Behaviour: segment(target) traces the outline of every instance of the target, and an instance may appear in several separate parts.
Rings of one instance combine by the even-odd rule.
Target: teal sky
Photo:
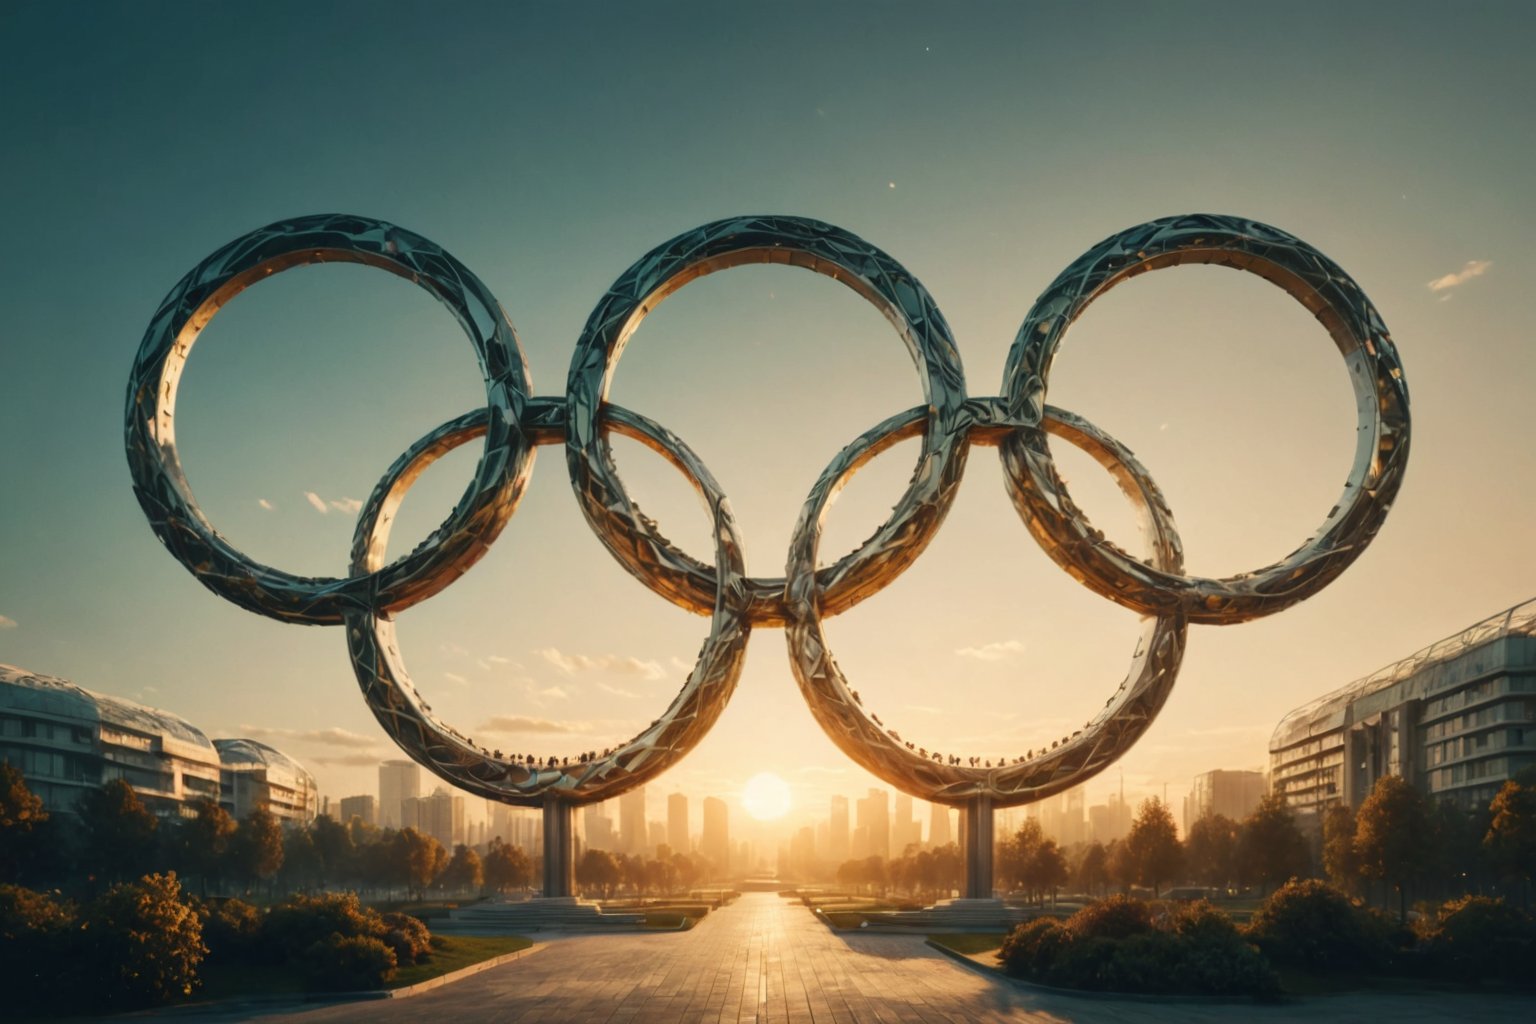
[[[373,790],[372,762],[393,752],[357,697],[339,631],[280,626],[215,599],[159,548],[132,495],[120,438],[126,375],[152,311],[179,277],[223,242],[284,216],[340,210],[390,220],[430,237],[472,267],[518,325],[537,393],[559,393],[581,324],[608,284],[651,246],[705,221],[740,213],[793,213],[835,222],[886,250],[923,280],[956,331],[972,395],[996,393],[1007,347],[1035,295],[1086,248],[1119,229],[1175,212],[1228,212],[1272,223],[1314,244],[1354,275],[1392,328],[1410,381],[1415,435],[1407,482],[1380,539],[1342,579],[1301,607],[1245,627],[1193,627],[1183,675],[1161,719],[1122,764],[1128,791],[1181,795],[1199,770],[1263,766],[1268,733],[1289,709],[1536,592],[1531,397],[1536,386],[1532,260],[1536,8],[1526,4],[278,4],[6,4],[0,10],[0,188],[8,231],[0,273],[0,659],[173,710],[213,733],[264,737],[311,764],[329,796]],[[313,574],[343,572],[355,502],[412,439],[484,399],[469,346],[427,294],[372,270],[336,266],[290,271],[239,296],[202,336],[180,392],[177,433],[200,504],[231,541],[268,563]],[[1255,277],[1184,267],[1136,279],[1101,301],[1066,338],[1048,399],[1090,418],[1136,450],[1170,497],[1193,571],[1226,574],[1269,563],[1307,536],[1339,495],[1352,451],[1353,404],[1337,352],[1303,309]],[[1138,623],[1055,570],[1016,520],[992,453],[976,452],[945,530],[903,580],[828,627],[840,664],[882,718],[938,747],[1011,757],[1098,708],[1125,672]],[[741,517],[752,572],[779,574],[799,503],[827,460],[864,429],[922,398],[909,359],[883,319],[845,288],[801,271],[754,266],[690,284],[648,320],[623,360],[612,397],[679,432],[712,467]],[[502,715],[536,719],[499,745],[568,754],[624,739],[664,707],[708,627],[630,581],[580,521],[558,449],[544,451],[519,515],[473,573],[400,619],[408,664],[435,707],[473,732]],[[652,791],[733,794],[754,771],[779,771],[806,807],[869,784],[818,732],[796,693],[778,631],[756,635],[740,690],[711,737]],[[704,517],[680,480],[647,451],[618,442],[618,459],[639,501],[691,552],[708,555]],[[822,551],[833,558],[869,534],[904,487],[915,448],[904,445],[861,474],[835,508]],[[393,535],[412,547],[452,506],[475,456],[461,451],[423,478]],[[1061,463],[1096,523],[1123,537],[1131,521],[1092,462],[1064,453]],[[1114,771],[1089,784],[1090,801],[1120,780]]]

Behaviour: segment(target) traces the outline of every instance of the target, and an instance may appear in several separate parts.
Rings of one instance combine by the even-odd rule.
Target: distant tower
[[[688,797],[681,793],[674,793],[669,795],[667,803],[667,841],[674,853],[688,854],[691,850],[689,827]]]
[[[831,797],[830,808],[829,833],[828,845],[829,849],[829,858],[836,864],[840,864],[849,859],[851,855],[851,850],[848,800],[845,796],[835,795]]]
[[[415,762],[407,760],[384,761],[379,767],[379,795],[378,816],[380,827],[400,829],[404,820],[402,806],[405,800],[421,797],[421,768]]]
[[[648,834],[646,818],[645,786],[639,786],[622,794],[619,798],[621,851],[628,854],[643,855],[648,844]]]
[[[952,837],[950,825],[950,810],[946,805],[933,803],[931,809],[928,844],[933,847],[946,845],[952,841]]]
[[[889,792],[873,788],[868,791],[868,797],[857,800],[857,826],[867,837],[867,852],[856,856],[877,856],[887,859],[891,856],[890,842],[891,836],[889,801]]]
[[[731,856],[728,821],[728,807],[723,800],[708,796],[703,802],[703,829],[700,852],[713,865],[713,876],[717,879],[728,879],[731,868]]]

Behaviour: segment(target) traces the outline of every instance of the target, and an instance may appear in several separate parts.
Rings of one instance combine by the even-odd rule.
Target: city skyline
[[[400,757],[359,699],[339,632],[266,623],[213,599],[161,550],[134,503],[122,454],[122,394],[133,352],[158,301],[187,269],[234,236],[287,215],[342,209],[381,217],[435,239],[484,278],[519,329],[538,395],[561,394],[575,336],[610,282],[654,244],[722,215],[778,210],[832,221],[880,246],[924,281],[955,330],[973,396],[994,393],[1009,343],[1034,295],[1085,249],[1110,233],[1162,215],[1203,209],[1251,217],[1293,232],[1340,262],[1368,293],[1397,339],[1413,400],[1414,452],[1397,505],[1372,548],[1331,588],[1271,621],[1191,631],[1184,667],[1166,710],[1117,768],[1087,782],[1085,807],[1114,792],[1179,797],[1199,772],[1266,768],[1268,736],[1290,710],[1531,595],[1536,555],[1524,539],[1536,489],[1523,419],[1536,375],[1526,253],[1529,71],[1517,8],[1491,5],[1454,19],[1331,12],[1328,35],[1217,6],[1153,12],[1122,8],[1103,26],[1063,8],[978,7],[962,18],[910,6],[883,20],[810,6],[662,19],[621,11],[597,27],[562,9],[435,14],[282,6],[268,22],[211,9],[179,22],[188,67],[124,60],[161,44],[165,26],[129,9],[104,9],[86,25],[39,7],[0,11],[10,51],[0,67],[10,159],[1,171],[20,244],[0,256],[5,292],[0,380],[24,381],[0,413],[0,662],[176,712],[217,735],[258,738],[300,759],[334,800],[364,792],[379,762]],[[427,296],[367,268],[328,266],[286,272],[242,295],[211,324],[190,360],[177,414],[187,473],[212,524],[251,555],[300,573],[344,572],[356,510],[385,468],[415,437],[485,401],[467,345]],[[1347,376],[1325,333],[1299,305],[1255,278],[1213,268],[1180,268],[1139,278],[1098,302],[1062,345],[1049,401],[1090,418],[1136,451],[1169,497],[1193,571],[1225,574],[1261,565],[1296,547],[1339,497],[1354,433]],[[990,452],[975,451],[954,509],[925,555],[892,587],[827,625],[840,665],[881,718],[931,748],[1001,759],[1047,743],[1100,707],[1126,670],[1139,623],[1056,570],[1019,525]],[[556,757],[605,747],[643,728],[679,687],[708,626],[638,587],[593,539],[573,501],[558,451],[544,451],[520,510],[484,561],[439,596],[399,616],[399,639],[420,689],[447,720],[500,748]],[[715,472],[742,521],[749,572],[777,574],[803,497],[827,460],[864,430],[921,399],[916,377],[890,327],[845,288],[788,267],[746,267],[690,284],[647,321],[618,371],[612,398],[677,432]],[[700,746],[652,786],[728,800],[737,825],[740,786],[761,770],[782,775],[801,811],[883,785],[846,760],[805,712],[774,629],[755,636],[737,695]],[[695,498],[660,459],[620,438],[615,455],[643,509],[695,557],[712,550]],[[913,469],[909,441],[863,470],[831,514],[821,550],[834,559],[881,521]],[[462,492],[474,445],[432,467],[400,511],[393,554],[426,537]],[[1105,532],[1132,545],[1134,524],[1094,462],[1059,452],[1075,496]],[[770,90],[740,72],[735,55],[748,44],[786,69]],[[193,73],[267,83],[241,100],[185,85]],[[1146,89],[1147,55],[1172,49],[1203,54]],[[372,87],[377,66],[415,69],[409,96]],[[332,41],[338,64],[317,68],[313,41]],[[270,60],[305,70],[267,82]]]

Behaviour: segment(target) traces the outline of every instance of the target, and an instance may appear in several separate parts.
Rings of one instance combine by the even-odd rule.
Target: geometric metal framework
[[[784,626],[795,678],[817,721],[839,748],[878,777],[912,795],[977,811],[1034,801],[1078,784],[1119,758],[1151,724],[1174,685],[1189,623],[1229,624],[1272,614],[1320,590],[1357,558],[1376,534],[1400,486],[1409,443],[1408,394],[1396,352],[1377,313],[1348,274],[1307,244],[1266,224],[1213,214],[1163,218],[1113,235],[1071,264],[1033,305],[1008,354],[999,396],[970,397],[951,330],[924,287],[886,253],[840,228],[796,216],[738,217],[707,224],[664,243],[632,265],[601,298],[576,345],[563,397],[535,398],[514,329],[489,289],[453,257],[420,235],[368,217],[321,215],[278,222],[227,244],[190,271],[162,302],[139,349],[128,388],[125,442],[136,495],[160,540],[206,587],[242,607],[287,622],[343,626],[364,699],[385,730],[411,757],[462,789],[506,803],[550,808],[607,799],[667,769],[699,742],[734,691],[751,628]],[[309,579],[261,565],[229,545],[203,517],[181,470],[174,434],[174,403],[181,370],[200,329],[241,289],[292,266],[329,261],[362,262],[414,281],[448,307],[468,335],[486,381],[486,406],[455,418],[415,443],[387,470],[359,515],[348,577]],[[1286,290],[1320,320],[1345,358],[1360,415],[1356,456],[1342,497],[1312,538],[1273,565],[1220,580],[1185,575],[1174,519],[1151,477],[1127,448],[1086,421],[1045,403],[1051,362],[1069,327],[1100,294],[1135,274],[1187,263],[1222,265],[1257,274]],[[564,443],[569,478],[588,523],[613,556],[652,591],[712,622],[696,666],[667,710],[638,736],[599,757],[542,765],[487,750],[436,717],[415,691],[396,643],[392,615],[442,590],[480,558],[510,519],[531,475],[537,445]],[[1058,565],[1097,593],[1147,616],[1128,674],[1097,716],[1048,748],[984,767],[906,741],[864,709],[828,650],[821,623],[889,584],[924,551],[953,503],[972,443],[999,448],[1008,492],[1028,531]],[[746,576],[739,531],[724,492],[686,444],[660,424],[606,401],[615,368],[630,335],[660,302],[692,280],[735,265],[767,262],[797,266],[834,278],[874,305],[895,327],[918,369],[925,402],[875,425],[840,452],[811,489],[795,529],[783,578]],[[711,516],[715,548],[712,565],[674,547],[630,499],[610,453],[614,431],[662,453],[689,480]],[[921,439],[912,481],[885,523],[853,552],[818,568],[820,533],[830,500],[860,466],[907,437]],[[447,451],[481,437],[484,446],[471,483],[445,523],[389,565],[383,558],[396,507],[423,469]],[[1108,470],[1138,511],[1149,548],[1138,558],[1105,539],[1075,506],[1050,457],[1049,435],[1082,448]]]

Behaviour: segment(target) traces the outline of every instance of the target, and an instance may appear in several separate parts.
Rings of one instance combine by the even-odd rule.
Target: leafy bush
[[[361,905],[355,893],[310,895],[297,894],[268,912],[260,928],[260,945],[267,958],[273,962],[298,961],[308,956],[311,947],[334,934],[343,938],[369,938],[382,940],[390,930],[377,912]]]
[[[1038,919],[1013,930],[998,953],[1006,973],[1049,985],[1092,990],[1141,993],[1247,995],[1270,999],[1279,993],[1277,976],[1222,912],[1202,901],[1157,918],[1146,904],[1118,897],[1086,907],[1063,924],[1053,919]]]
[[[261,912],[250,904],[234,898],[213,902],[205,902],[199,908],[202,921],[203,937],[210,960],[233,961],[247,958],[257,951],[262,925]]]
[[[1076,938],[1122,939],[1152,931],[1154,927],[1151,908],[1146,902],[1117,894],[1106,899],[1090,904],[1072,916],[1067,923],[1068,928]]]
[[[382,923],[387,930],[383,937],[383,942],[394,951],[399,966],[408,966],[428,960],[431,954],[431,933],[422,921],[411,915],[400,913],[386,913],[381,916]]]
[[[183,900],[175,874],[149,874],[136,883],[118,883],[88,907],[82,920],[78,966],[92,987],[80,993],[99,1007],[114,1009],[152,1005],[190,994],[197,983],[196,971],[206,952],[198,913]]]
[[[1380,970],[1392,961],[1391,924],[1380,915],[1319,880],[1290,881],[1270,896],[1253,915],[1247,930],[1247,938],[1276,963],[1316,970]]]
[[[1425,935],[1428,960],[1437,973],[1463,981],[1490,979],[1525,985],[1536,984],[1531,975],[1531,964],[1536,961],[1536,926],[1530,917],[1499,899],[1476,896],[1467,896],[1444,904]]]
[[[67,954],[74,914],[71,905],[54,900],[51,896],[14,885],[0,884],[0,966],[0,991],[18,1009],[40,1008],[56,1003],[66,990],[65,979],[66,970],[72,959]]]
[[[397,964],[395,952],[378,939],[359,936],[346,937],[334,933],[312,945],[303,953],[308,985],[313,989],[332,991],[348,991],[376,989],[395,974]]]

